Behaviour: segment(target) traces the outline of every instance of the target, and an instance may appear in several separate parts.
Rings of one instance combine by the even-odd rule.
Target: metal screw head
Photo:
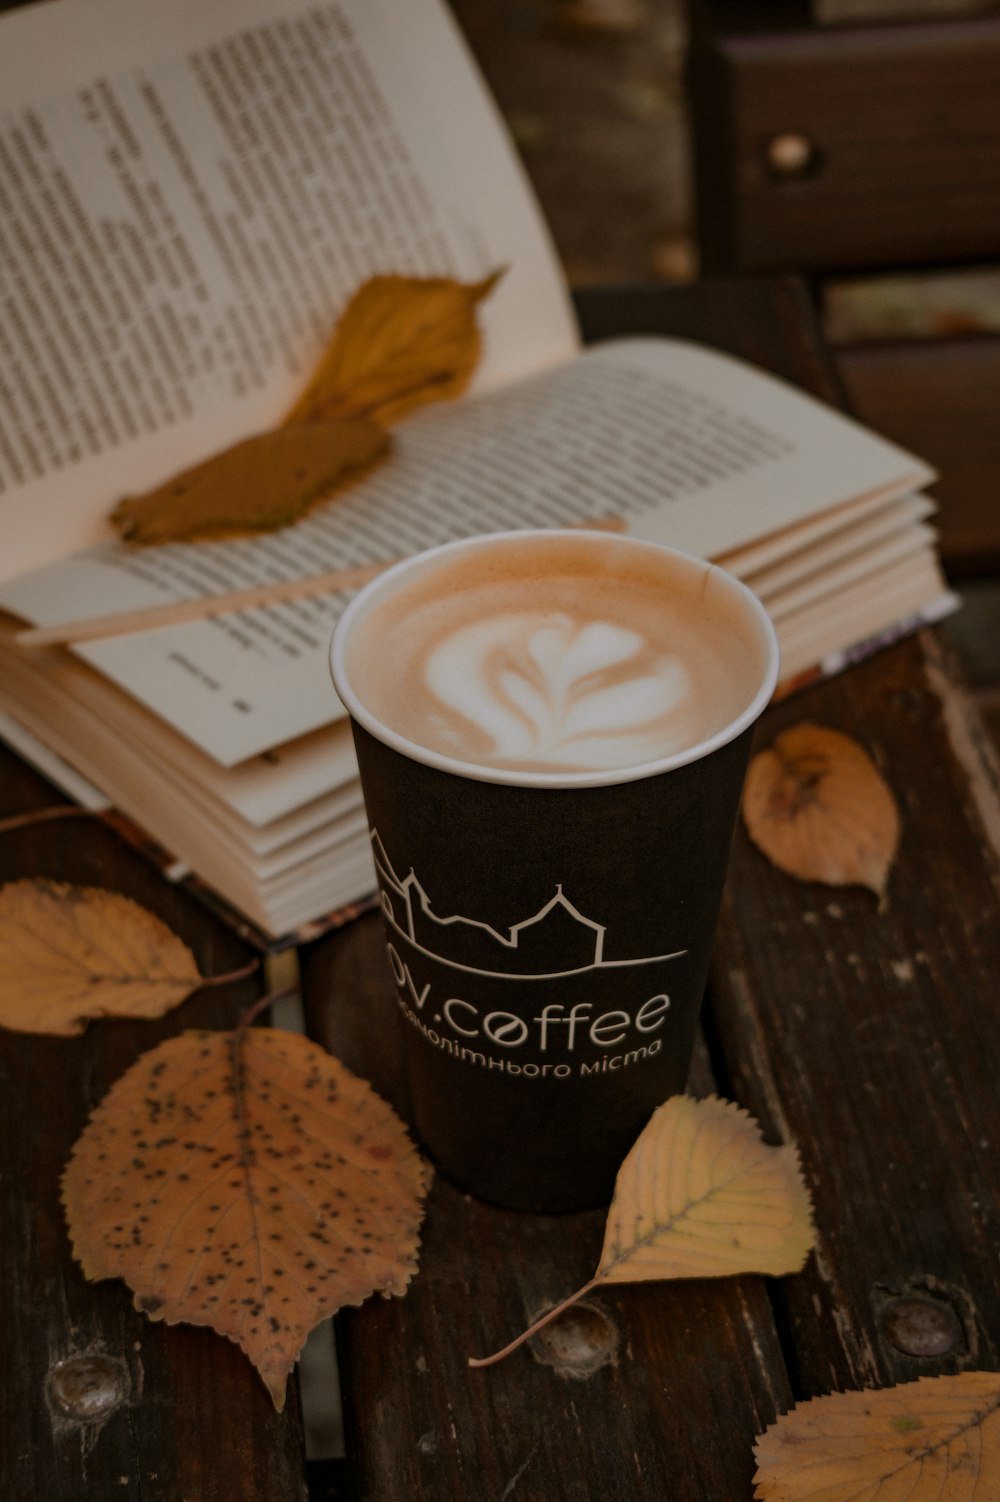
[[[618,1331],[610,1318],[596,1304],[580,1301],[539,1332],[531,1341],[531,1347],[536,1357],[541,1363],[551,1366],[565,1376],[586,1378],[603,1366],[615,1360],[619,1341]]]
[[[47,1391],[51,1404],[60,1414],[79,1423],[94,1423],[102,1420],[122,1403],[128,1395],[130,1384],[128,1372],[123,1363],[112,1357],[100,1354],[86,1354],[71,1357],[55,1365],[48,1374]]]
[[[958,1317],[950,1304],[941,1299],[907,1295],[890,1300],[881,1311],[880,1322],[883,1335],[899,1351],[906,1355],[917,1357],[938,1357],[950,1353],[960,1344],[962,1333]]]
[[[820,153],[814,142],[802,132],[785,131],[776,134],[769,139],[764,149],[764,159],[769,174],[776,179],[791,180],[809,176],[817,170],[820,160]]]

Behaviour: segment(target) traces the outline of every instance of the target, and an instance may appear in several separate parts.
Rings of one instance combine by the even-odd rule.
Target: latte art
[[[566,532],[513,534],[458,544],[424,555],[368,586],[345,616],[334,677],[355,718],[379,735],[381,728],[450,765],[485,767],[518,780],[579,775],[602,781],[623,769],[639,769],[701,745],[737,721],[759,691],[770,646],[768,628],[748,591],[706,563],[630,539]]]
[[[693,691],[689,672],[678,657],[653,651],[641,634],[608,621],[578,622],[564,612],[548,615],[520,613],[494,616],[459,629],[429,654],[425,675],[428,689],[445,707],[467,720],[490,741],[495,759],[561,767],[601,768],[645,761],[684,744],[684,725],[671,723]]]

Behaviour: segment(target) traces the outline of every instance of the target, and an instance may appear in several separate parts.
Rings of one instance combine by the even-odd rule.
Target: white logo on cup
[[[429,899],[413,870],[402,880],[393,870],[377,832],[371,831],[371,840],[382,887],[382,906],[387,922],[409,941],[412,947],[456,969],[478,974],[531,979],[551,979],[599,968],[621,968],[646,965],[681,957],[687,950],[638,958],[611,960],[604,957],[605,926],[581,914],[560,887],[538,911],[503,932],[483,922],[458,915],[440,917],[432,912]],[[567,954],[567,942],[577,962],[557,971],[534,968],[549,949],[553,926],[559,927],[559,952]]]

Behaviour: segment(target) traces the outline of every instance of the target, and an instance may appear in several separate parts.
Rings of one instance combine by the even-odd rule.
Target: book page
[[[277,422],[303,385],[349,295],[373,273],[392,272],[476,280],[502,265],[509,269],[480,311],[486,343],[476,386],[485,390],[569,355],[577,342],[567,296],[548,236],[495,110],[442,0],[326,0],[312,6],[285,0],[49,0],[0,17],[0,576],[10,576],[112,534],[104,518],[120,495],[147,488],[226,444]]]
[[[395,455],[357,486],[293,527],[261,538],[145,549],[103,548],[0,587],[0,604],[39,625],[107,612],[112,602],[123,609],[396,557],[471,533],[527,526],[564,526],[607,514],[625,517],[630,530],[711,558],[766,530],[821,511],[849,496],[898,484],[903,494],[931,473],[921,462],[835,412],[737,361],[675,341],[639,339],[596,347],[558,369],[487,395],[417,416],[398,429]],[[87,644],[78,653],[224,765],[232,765],[330,722],[342,713],[328,677],[328,642],[346,597],[323,596]]]

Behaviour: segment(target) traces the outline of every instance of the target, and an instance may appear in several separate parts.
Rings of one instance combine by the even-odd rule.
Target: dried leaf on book
[[[975,1502],[1000,1495],[1000,1373],[975,1371],[925,1378],[887,1389],[829,1394],[799,1405],[766,1430],[756,1443],[755,1496],[762,1502],[898,1502]]]
[[[742,813],[750,837],[776,866],[798,879],[837,885],[862,884],[882,898],[899,841],[900,821],[894,797],[872,760],[858,743],[843,733],[805,722],[780,733],[769,748],[757,754],[750,763],[743,798]]]
[[[88,1019],[106,1016],[149,1018],[161,1016],[204,984],[193,955],[182,941],[154,915],[126,896],[107,890],[36,879],[24,879],[0,887],[0,1025],[14,1031],[67,1035],[80,1033]]]
[[[306,1038],[271,1029],[240,1028],[228,1033],[187,1032],[142,1055],[101,1102],[78,1141],[63,1178],[63,1196],[75,1253],[89,1279],[120,1277],[134,1290],[136,1307],[156,1319],[207,1325],[240,1345],[261,1374],[279,1411],[284,1403],[287,1376],[310,1329],[321,1319],[376,1292],[402,1295],[416,1268],[426,1171],[401,1122],[366,1083]]]
[[[496,272],[476,284],[463,284],[448,278],[419,278],[390,275],[373,277],[360,288],[342,313],[329,347],[307,387],[285,420],[304,423],[363,414],[388,427],[414,408],[438,400],[455,398],[465,390],[478,362],[482,345],[476,318],[476,306],[493,290],[502,273]]]
[[[363,417],[288,425],[249,438],[176,475],[143,495],[122,499],[110,518],[125,540],[143,545],[281,528],[295,521],[315,502],[329,497],[367,471],[388,451],[389,437],[379,425]]]
[[[497,272],[476,284],[463,284],[451,279],[386,275],[370,278],[350,299],[308,385],[279,426],[238,443],[174,476],[145,494],[121,499],[110,516],[124,540],[140,544],[186,541],[281,528],[297,520],[316,502],[330,498],[357,480],[389,451],[388,427],[415,407],[463,393],[481,356],[482,344],[475,308],[490,293],[502,273]]]
[[[737,1106],[713,1097],[701,1100],[678,1094],[658,1108],[628,1154],[618,1174],[599,1265],[593,1278],[495,1356],[469,1362],[474,1366],[487,1365],[503,1357],[581,1297],[606,1283],[697,1277],[714,1277],[754,1272],[777,1276],[800,1270],[813,1243],[811,1207],[794,1148],[766,1146],[755,1121]]]

